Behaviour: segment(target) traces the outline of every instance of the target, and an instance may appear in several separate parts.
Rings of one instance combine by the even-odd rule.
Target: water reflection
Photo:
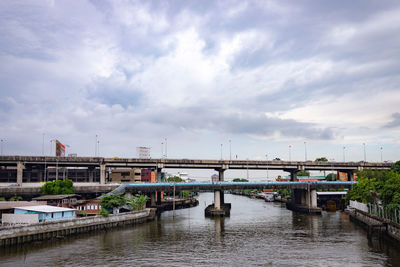
[[[177,210],[174,218],[172,212],[165,212],[156,221],[137,226],[102,232],[82,235],[61,240],[8,247],[0,249],[0,266],[7,266],[33,266],[153,266],[157,265],[170,266],[249,266],[253,265],[280,266],[400,266],[399,249],[386,241],[374,240],[368,241],[364,230],[349,221],[348,216],[340,212],[309,215],[294,213],[285,209],[280,203],[269,203],[240,196],[225,195],[226,201],[232,203],[231,217],[227,218],[204,218],[204,209],[213,199],[212,194],[205,193],[200,195],[200,206],[191,209]]]

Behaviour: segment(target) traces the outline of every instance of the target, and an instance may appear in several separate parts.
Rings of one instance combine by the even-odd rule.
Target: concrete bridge
[[[230,211],[230,204],[226,204],[224,201],[224,190],[247,189],[291,189],[291,202],[286,204],[289,209],[307,213],[320,213],[321,209],[317,207],[317,189],[349,189],[357,182],[350,181],[346,182],[340,181],[330,182],[326,181],[322,182],[223,182],[221,181],[214,183],[205,182],[201,183],[150,183],[128,184],[122,185],[119,191],[124,190],[122,191],[132,193],[150,193],[152,205],[161,204],[161,195],[156,195],[160,192],[188,190],[190,191],[209,190],[214,190],[214,203],[206,208],[206,214],[213,216],[222,216],[229,215]]]
[[[119,168],[152,168],[157,170],[159,181],[161,176],[161,170],[165,168],[188,169],[213,169],[219,172],[220,181],[223,181],[224,171],[229,170],[282,170],[290,173],[291,181],[296,181],[297,172],[302,171],[339,171],[347,173],[350,180],[353,180],[354,171],[361,170],[366,168],[375,169],[390,169],[393,163],[357,162],[329,162],[307,161],[271,161],[249,160],[205,160],[183,159],[149,159],[127,158],[78,157],[56,157],[34,156],[0,156],[0,168],[16,168],[16,183],[21,185],[23,181],[24,170],[35,170],[44,182],[44,170],[48,168],[83,167],[89,169],[89,179],[93,182],[94,171],[100,171],[100,184],[106,184],[106,173],[108,169]]]

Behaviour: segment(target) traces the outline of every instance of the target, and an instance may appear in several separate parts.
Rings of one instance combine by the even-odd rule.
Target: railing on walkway
[[[386,207],[376,204],[370,204],[372,203],[366,204],[355,201],[350,201],[350,202],[349,206],[352,208],[363,211],[372,215],[374,215],[383,219],[391,221],[400,224],[400,211],[396,209],[397,210],[391,210]]]

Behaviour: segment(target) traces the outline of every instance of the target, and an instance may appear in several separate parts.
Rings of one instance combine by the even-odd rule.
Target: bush
[[[24,199],[20,196],[15,195],[8,200],[10,201],[21,201]]]
[[[115,207],[119,207],[125,205],[126,203],[126,199],[121,194],[117,195],[113,195],[109,194],[111,195],[103,195],[101,199],[100,204],[103,208],[107,210],[111,210]]]
[[[104,217],[108,217],[110,213],[106,210],[103,208],[98,212],[98,215],[102,215]]]
[[[74,194],[75,192],[74,187],[73,189],[73,184],[72,180],[67,179],[65,180],[58,180],[51,182],[46,182],[41,188],[41,193],[44,195],[49,195],[68,194]]]
[[[126,202],[130,207],[133,210],[143,210],[145,207],[146,201],[147,203],[148,197],[145,195],[139,195],[141,196],[132,197],[127,199]]]

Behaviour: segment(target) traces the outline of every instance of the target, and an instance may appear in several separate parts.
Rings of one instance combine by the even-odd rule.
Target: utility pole
[[[95,136],[95,157],[97,157],[97,145],[98,141],[97,143],[98,137],[97,133]]]
[[[223,159],[222,150],[223,144],[221,144],[221,161]]]
[[[343,147],[343,162],[345,162],[345,151],[346,147],[344,145]]]
[[[291,161],[291,145],[289,145],[289,161]]]
[[[44,157],[44,147],[45,133],[43,133],[42,136],[42,154]]]
[[[305,153],[305,161],[307,161],[307,150],[306,141],[304,141]]]
[[[230,154],[230,160],[232,160],[231,153],[231,140],[229,140],[229,144]]]
[[[5,139],[0,139],[1,143],[1,151],[0,155],[3,155],[3,142],[7,140]]]
[[[167,138],[165,138],[165,158],[167,158]]]
[[[364,162],[366,162],[366,145],[367,144],[363,143],[364,153]]]

